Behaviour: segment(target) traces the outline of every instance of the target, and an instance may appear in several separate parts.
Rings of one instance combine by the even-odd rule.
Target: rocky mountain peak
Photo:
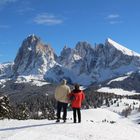
[[[31,40],[29,41],[33,42],[37,40],[40,40],[40,38],[34,34],[30,35],[27,37],[27,40]]]
[[[71,53],[73,49],[70,48],[66,46],[65,45],[61,53],[61,56],[63,56],[67,55]]]
[[[24,40],[22,45],[23,47],[28,49],[28,51],[31,51],[29,52],[34,51],[36,52],[34,53],[43,54],[45,55],[46,53],[50,59],[54,59],[54,51],[52,47],[48,44],[44,44],[41,40],[39,36],[38,38],[37,36],[33,34],[31,35],[30,35]]]
[[[72,65],[69,63],[73,63],[74,59],[74,56],[76,52],[75,50],[66,46],[65,45],[59,57],[58,62],[63,65],[66,66]]]
[[[90,44],[87,42],[78,42],[76,45],[75,49],[81,57],[84,57],[93,51],[94,51],[91,45],[92,44]]]
[[[84,42],[79,41],[76,45],[75,49],[78,50],[85,49],[83,50],[91,49],[92,48],[91,44],[87,43],[89,42],[83,41]]]
[[[50,45],[44,44],[41,40],[40,38],[35,35],[30,35],[24,40],[20,48],[14,61],[14,68],[13,66],[14,71],[17,75],[22,74],[28,75],[29,74],[42,74],[50,67],[55,63],[55,54],[53,50]]]
[[[41,43],[41,42],[40,38],[33,34],[34,35],[30,35],[23,41],[22,46],[24,46],[24,48],[29,48],[30,49],[34,47],[39,43]]]

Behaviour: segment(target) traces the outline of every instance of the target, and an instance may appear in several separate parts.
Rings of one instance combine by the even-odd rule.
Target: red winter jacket
[[[69,97],[74,95],[75,97],[73,101],[71,101],[71,104],[72,108],[81,108],[82,101],[85,99],[85,95],[84,92],[79,90],[78,92],[74,92],[72,91],[69,95]]]

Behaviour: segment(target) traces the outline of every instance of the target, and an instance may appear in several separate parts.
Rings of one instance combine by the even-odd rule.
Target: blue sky
[[[35,34],[39,36],[45,43],[49,43],[54,48],[55,52],[59,55],[62,48],[66,45],[73,48],[78,41],[87,41],[93,45],[96,43],[104,43],[106,38],[110,37],[115,41],[123,45],[128,48],[140,53],[140,48],[139,44],[140,38],[140,28],[139,30],[140,22],[140,0],[0,0],[0,63],[9,61],[13,61],[22,42],[27,36],[31,34]]]

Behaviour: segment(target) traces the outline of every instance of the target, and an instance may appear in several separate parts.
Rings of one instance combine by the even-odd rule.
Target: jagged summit
[[[91,44],[85,41],[83,42],[82,43],[81,41],[77,43],[75,47],[75,49],[77,53],[80,57],[84,57],[88,55],[92,52],[93,52],[93,48],[94,49]]]
[[[57,62],[60,64],[59,69],[55,67],[48,73],[47,72],[46,77],[50,77],[51,81],[56,81],[58,82],[59,77],[68,79],[70,81],[79,83],[83,85],[89,85],[94,82],[99,82],[116,77],[130,71],[134,71],[138,69],[139,69],[140,63],[140,59],[139,55],[128,49],[119,44],[112,40],[112,39],[108,38],[105,43],[106,44],[99,44],[95,47],[91,47],[93,46],[87,42],[79,42],[77,43],[75,48],[71,48],[65,47],[64,48],[61,53]]]
[[[41,38],[39,37],[38,36],[34,34],[31,34],[26,37],[28,38]]]
[[[14,65],[13,69],[15,74],[16,72],[16,75],[22,74],[26,75],[31,74],[42,74],[46,72],[55,62],[55,54],[53,50],[50,45],[49,45],[42,43],[41,39],[35,35],[30,35],[24,40],[20,48],[14,61]]]
[[[122,52],[123,54],[131,56],[136,56],[140,57],[140,54],[137,53],[121,45],[109,38],[107,38],[105,42],[105,45],[109,46],[114,47],[118,50]]]
[[[89,43],[85,41],[81,42],[83,41],[79,41],[76,45],[75,49],[78,50],[83,49],[87,50],[85,49],[91,49],[92,47],[93,46]]]
[[[34,43],[40,42],[41,41],[40,37],[37,36],[33,34],[31,35],[30,35],[22,42],[25,43],[23,42],[28,42],[29,44]]]
[[[37,37],[37,35],[35,35],[34,33],[27,36],[29,37],[33,36],[32,37],[36,36]]]
[[[49,53],[54,52],[53,48],[48,44],[43,43],[43,40],[42,42],[41,38],[34,34],[30,35],[29,35],[23,42],[21,46],[22,49],[22,46],[25,50],[27,47],[28,51],[35,51],[37,53]],[[50,55],[52,55],[51,53]]]

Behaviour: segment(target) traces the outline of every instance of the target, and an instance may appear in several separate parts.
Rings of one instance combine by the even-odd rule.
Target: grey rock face
[[[77,75],[77,77],[75,77],[75,82],[77,79],[81,79],[81,77],[88,77],[90,82],[88,83],[97,82],[98,82],[113,78],[114,77],[119,76],[127,72],[131,71],[135,71],[139,69],[140,65],[140,55],[139,55],[132,51],[118,44],[110,39],[107,39],[105,43],[106,44],[99,44],[94,47],[88,43],[86,42],[78,42],[75,48],[73,49],[65,47],[60,55],[58,63],[59,63],[64,67],[69,70],[73,73]],[[78,80],[83,84],[84,84],[84,78],[83,81]],[[60,72],[60,67],[59,70]]]
[[[33,74],[44,74],[48,69],[54,65],[55,61],[55,55],[53,49],[48,45],[43,44],[39,38],[34,35],[30,35],[32,36],[27,37],[23,42],[20,48],[14,61],[14,65],[13,68],[14,74],[18,75],[23,74],[24,75]]]

